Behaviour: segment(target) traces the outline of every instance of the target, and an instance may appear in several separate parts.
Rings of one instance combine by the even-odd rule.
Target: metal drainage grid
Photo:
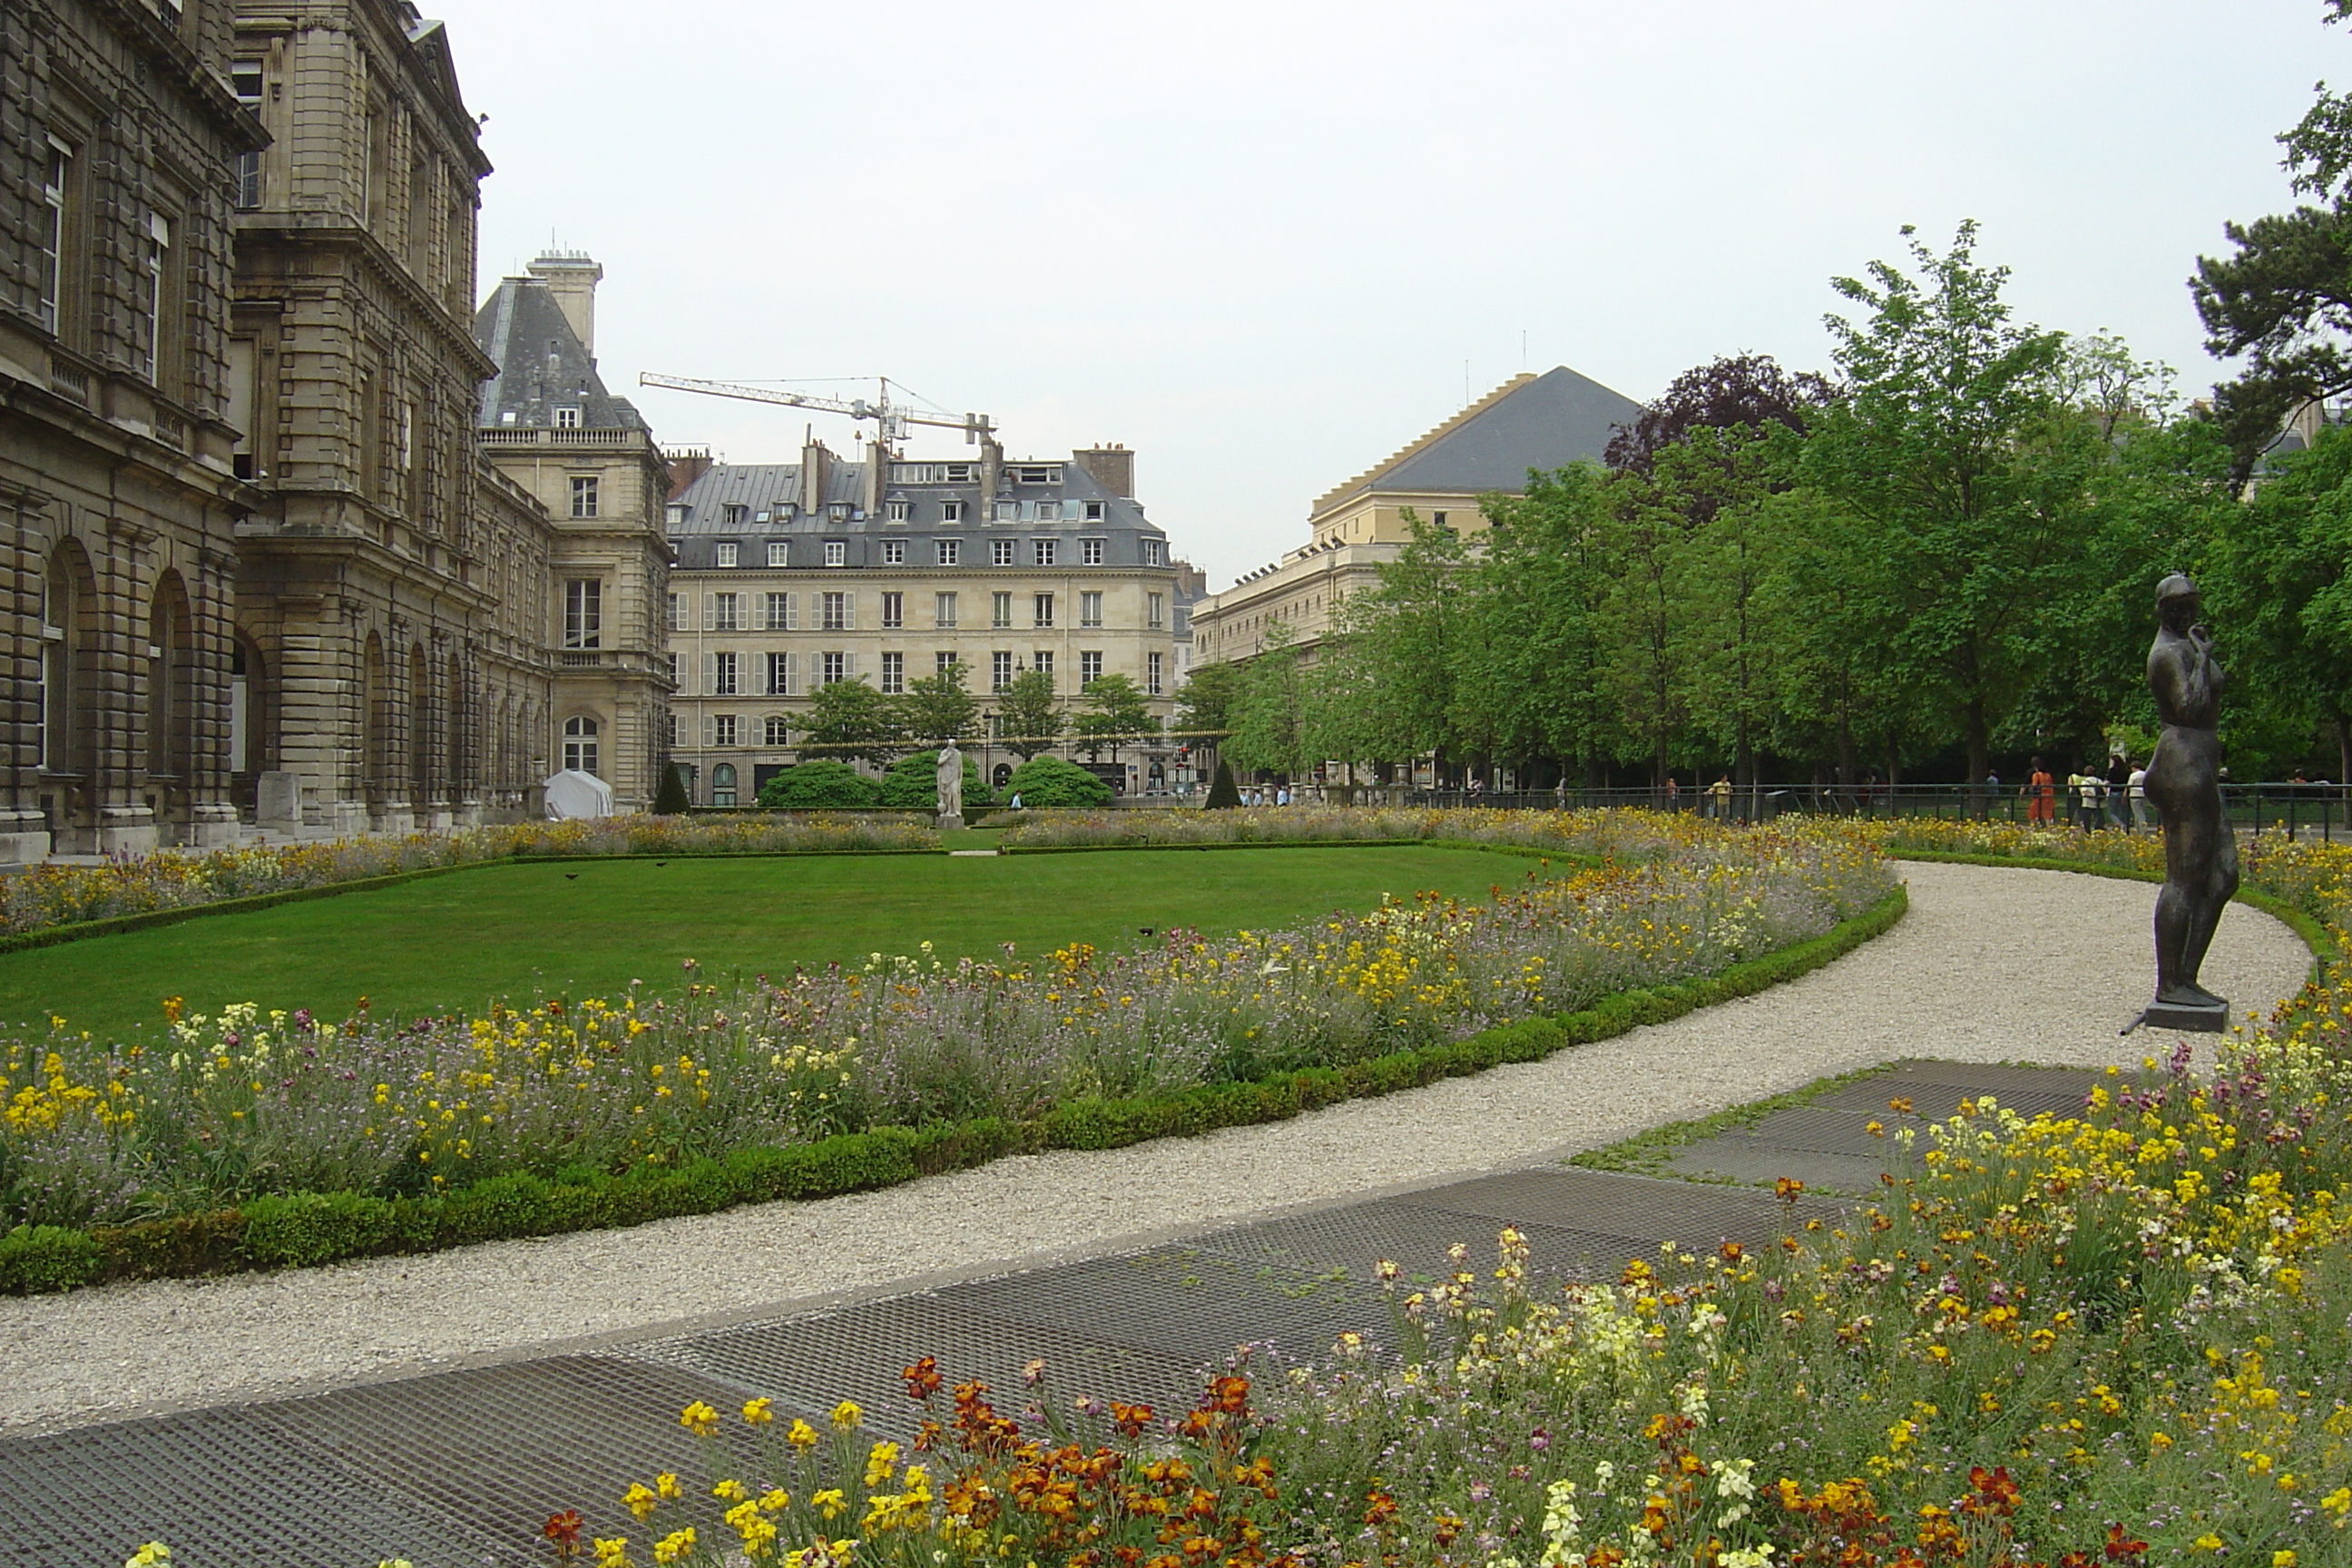
[[[844,1398],[859,1405],[877,1432],[904,1437],[923,1415],[907,1394],[899,1371],[924,1355],[932,1356],[949,1383],[977,1380],[987,1384],[999,1408],[1016,1413],[1028,1400],[1023,1371],[1033,1359],[1045,1361],[1050,1397],[1091,1394],[1102,1398],[1189,1405],[1200,1387],[1194,1363],[1185,1356],[1090,1335],[1006,1321],[938,1292],[890,1298],[628,1344],[631,1356],[694,1369],[742,1391],[768,1396],[823,1426],[824,1415]]]
[[[256,1410],[234,1408],[108,1426],[0,1445],[0,1563],[34,1568],[121,1562],[149,1540],[165,1540],[186,1568],[339,1568],[403,1553],[422,1568],[466,1568],[525,1561],[466,1520],[277,1429]]]
[[[1709,1247],[1727,1239],[1753,1245],[1778,1237],[1794,1221],[1827,1216],[1837,1206],[1823,1200],[1801,1198],[1787,1208],[1771,1194],[1618,1173],[1559,1166],[1513,1172],[1423,1190],[1398,1201],[1521,1224],[1558,1226],[1634,1241],[1643,1252],[1668,1239]]]

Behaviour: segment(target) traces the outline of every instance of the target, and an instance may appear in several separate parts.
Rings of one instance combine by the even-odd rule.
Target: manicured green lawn
[[[709,979],[864,961],[870,952],[911,952],[929,939],[941,956],[996,957],[1006,942],[1031,956],[1076,940],[1113,950],[1140,943],[1139,926],[1224,931],[1291,923],[1431,889],[1460,896],[1521,881],[1538,862],[1475,850],[1401,847],[1244,850],[1146,850],[993,858],[855,857],[594,861],[502,865],[365,891],[0,955],[0,1020],[12,1026],[53,1012],[96,1032],[158,1025],[161,997],[177,994],[196,1012],[240,1000],[339,1017],[362,994],[382,1013],[479,1007],[494,995],[526,1001],[539,994],[612,994],[634,978],[669,990],[690,956]]]

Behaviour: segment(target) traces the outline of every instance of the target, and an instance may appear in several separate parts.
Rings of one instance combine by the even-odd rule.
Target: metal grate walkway
[[[182,1568],[341,1568],[400,1555],[421,1568],[504,1568],[544,1560],[534,1537],[550,1511],[576,1506],[595,1534],[635,1533],[617,1497],[663,1468],[699,1476],[704,1457],[676,1415],[696,1398],[728,1412],[755,1394],[814,1419],[845,1396],[864,1406],[879,1433],[902,1436],[914,1420],[898,1371],[928,1353],[950,1379],[982,1378],[1007,1407],[1020,1404],[1022,1366],[1042,1357],[1052,1398],[1145,1399],[1168,1411],[1191,1404],[1201,1370],[1247,1341],[1283,1359],[1316,1355],[1347,1329],[1384,1339],[1390,1320],[1371,1264],[1388,1257],[1412,1276],[1436,1277],[1453,1243],[1465,1243],[1483,1271],[1504,1223],[1527,1234],[1535,1273],[1557,1280],[1610,1276],[1668,1239],[1691,1247],[1769,1239],[1784,1219],[1778,1199],[1751,1184],[1793,1175],[1814,1192],[1874,1188],[1889,1147],[1863,1130],[1898,1094],[1928,1117],[1948,1116],[1964,1096],[1990,1094],[2023,1111],[2079,1107],[2091,1074],[1913,1061],[1681,1152],[1673,1167],[1698,1183],[1542,1166],[1232,1225],[1176,1244],[840,1306],[630,1339],[590,1353],[564,1353],[0,1443],[0,1564],[48,1568],[121,1561],[146,1539],[168,1540]],[[1809,1195],[1800,1217],[1832,1206]]]

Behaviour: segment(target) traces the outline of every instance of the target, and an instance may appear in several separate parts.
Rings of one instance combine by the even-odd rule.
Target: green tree
[[[1050,669],[1029,668],[1018,673],[997,696],[998,743],[1026,760],[1053,748],[1065,729],[1066,718],[1056,704],[1055,677]]]
[[[1549,755],[1594,787],[1601,783],[1612,730],[1595,676],[1612,629],[1605,614],[1613,577],[1609,549],[1609,474],[1593,465],[1584,464],[1531,477],[1523,495],[1491,500],[1485,557],[1462,581],[1464,636],[1458,639],[1454,712],[1460,730],[1497,753],[1522,760]]]
[[[1356,716],[1359,755],[1382,761],[1403,762],[1426,753],[1444,759],[1459,752],[1457,675],[1473,637],[1463,595],[1464,575],[1472,559],[1460,533],[1423,523],[1408,510],[1405,516],[1412,535],[1396,559],[1380,564],[1376,585],[1351,595],[1335,616],[1338,633],[1329,655],[1356,667],[1346,678],[1353,685],[1379,692],[1378,704]]]
[[[2352,96],[2329,93],[2323,81],[2315,105],[2297,126],[2280,136],[2294,194],[2316,199],[2287,214],[2223,226],[2235,255],[2200,258],[2190,287],[2211,352],[2221,358],[2250,357],[2239,377],[2216,388],[2213,413],[2235,455],[2235,477],[2242,481],[2289,416],[2305,403],[2352,390],[2352,358],[2345,349],[2352,326]],[[2342,21],[2347,9],[2337,0],[2327,21]]]
[[[813,758],[772,776],[758,793],[757,803],[763,806],[810,809],[859,809],[876,806],[880,797],[880,785],[845,763],[827,758]]]
[[[803,744],[821,754],[848,761],[888,762],[904,744],[898,706],[859,677],[821,685],[812,696],[808,722],[803,732]]]
[[[1243,684],[1242,666],[1222,661],[1192,668],[1183,687],[1176,693],[1177,728],[1184,731],[1220,731],[1231,729],[1234,711],[1240,699]]]
[[[2323,727],[2338,748],[2337,779],[2352,780],[2352,431],[2328,427],[2308,451],[2289,458],[2214,531],[2201,583],[2232,679],[2231,700],[2224,711],[2233,735],[2266,729],[2307,739]]]
[[[976,732],[981,704],[965,689],[969,668],[959,661],[951,663],[933,675],[909,683],[898,709],[899,728],[908,739],[935,745],[950,742],[961,743]]]
[[[1150,708],[1148,696],[1123,673],[1101,676],[1086,685],[1083,694],[1089,706],[1076,718],[1075,733],[1093,762],[1106,746],[1116,762],[1121,746],[1160,729]]]
[[[1221,760],[1217,764],[1211,787],[1205,802],[1205,809],[1238,808],[1241,804],[1240,795],[1229,765]]]
[[[1006,799],[1018,795],[1024,807],[1089,808],[1111,804],[1115,793],[1109,784],[1084,768],[1058,757],[1039,754],[1026,760],[1010,774],[1006,786]]]
[[[690,801],[678,764],[665,760],[652,808],[654,815],[672,816],[684,814],[690,808]]]
[[[1878,558],[1853,580],[1890,598],[1892,642],[1875,652],[1916,696],[1955,715],[1972,784],[1985,780],[1992,742],[2049,647],[2043,635],[2081,571],[2084,443],[2052,441],[2064,336],[2013,323],[2000,293],[2008,272],[1975,263],[1976,225],[1968,222],[1942,255],[1911,238],[1912,271],[1874,261],[1867,279],[1836,279],[1834,288],[1870,313],[1864,323],[1828,318],[1846,394],[1814,417],[1801,449],[1801,475],[1869,526],[1846,537]]]
[[[1288,626],[1277,620],[1267,623],[1264,648],[1244,666],[1244,695],[1239,714],[1224,750],[1234,764],[1244,769],[1295,773],[1304,771],[1302,690],[1298,658]]]

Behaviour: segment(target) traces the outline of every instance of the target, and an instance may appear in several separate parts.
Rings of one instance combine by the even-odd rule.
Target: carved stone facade
[[[228,0],[15,0],[0,8],[0,500],[7,532],[0,552],[0,862],[37,859],[52,848],[103,853],[235,837],[227,790],[231,731],[233,517],[254,500],[235,477],[223,340],[230,257],[230,178],[237,158],[263,139],[226,86],[232,33]]]
[[[488,172],[440,28],[398,0],[246,0],[236,29],[238,80],[273,139],[241,190],[231,360],[252,376],[247,452],[267,502],[239,528],[238,616],[249,675],[266,713],[240,775],[295,774],[302,824],[344,830],[441,827],[479,819],[485,805],[484,637],[495,614],[486,560],[530,546],[488,536],[516,522],[510,507],[482,504],[473,437],[476,387],[495,370],[470,331],[478,183]]]
[[[533,812],[565,719],[595,715],[607,740],[601,770],[626,805],[649,798],[667,690],[661,457],[642,426],[597,432],[593,462],[563,452],[550,480],[478,426],[482,385],[501,370],[473,332],[476,223],[484,160],[442,30],[404,0],[12,0],[0,6],[0,862],[236,840],[245,821],[291,834],[445,826]],[[565,582],[602,573],[612,642],[558,649]],[[569,475],[593,468],[620,515],[569,511]]]
[[[580,767],[613,785],[615,810],[640,810],[651,805],[667,744],[671,679],[667,615],[670,552],[664,524],[669,468],[636,409],[605,391],[593,360],[593,295],[603,270],[583,255],[541,256],[525,276],[504,279],[477,316],[475,331],[499,369],[481,390],[479,443],[487,465],[532,496],[552,521],[552,555],[541,580],[551,593],[554,658],[551,767]]]

